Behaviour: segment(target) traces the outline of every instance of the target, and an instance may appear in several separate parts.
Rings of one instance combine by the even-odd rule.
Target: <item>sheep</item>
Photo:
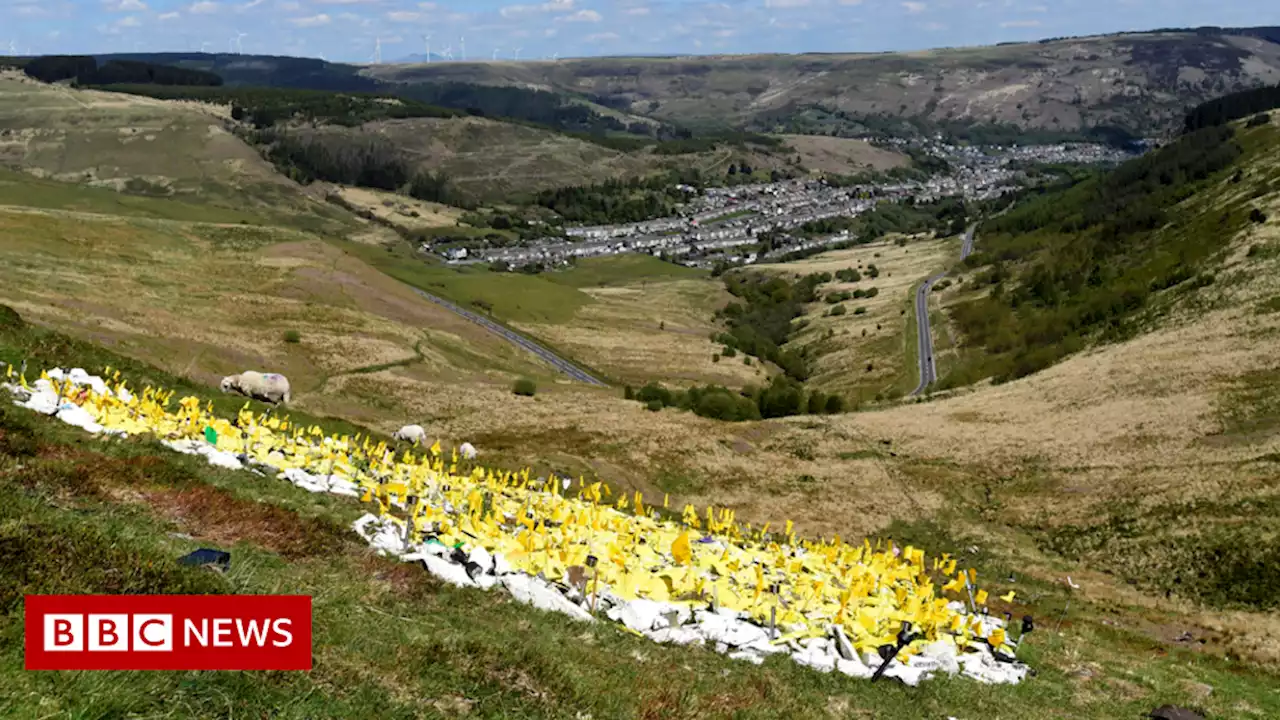
[[[461,456],[468,460],[472,460],[476,458],[477,452],[474,446],[468,442],[464,442],[459,448],[459,452]]]
[[[271,373],[261,373],[254,371],[246,371],[240,374],[223,377],[220,386],[223,392],[236,392],[251,398],[274,404],[288,404],[290,400],[290,385],[288,379],[282,375]]]
[[[411,442],[415,445],[421,445],[425,443],[426,439],[426,434],[424,429],[420,425],[412,424],[401,427],[393,436],[393,439],[400,441],[406,441]]]

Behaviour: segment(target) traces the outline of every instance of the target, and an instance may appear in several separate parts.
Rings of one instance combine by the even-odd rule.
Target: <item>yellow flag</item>
[[[684,532],[672,542],[671,551],[676,564],[687,565],[691,564],[691,547],[688,533]]]

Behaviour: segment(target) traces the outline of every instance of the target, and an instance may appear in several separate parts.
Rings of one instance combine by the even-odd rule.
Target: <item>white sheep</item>
[[[420,425],[412,424],[401,427],[393,436],[393,439],[400,441],[406,441],[411,442],[416,445],[421,445],[425,443],[426,439],[426,432]]]
[[[246,371],[240,374],[224,377],[221,382],[220,387],[223,392],[236,392],[251,398],[274,404],[288,404],[290,400],[290,385],[288,379],[282,375],[271,373],[261,373],[254,371]]]
[[[477,452],[474,446],[468,442],[464,442],[459,448],[459,454],[467,460],[471,460],[475,459]]]

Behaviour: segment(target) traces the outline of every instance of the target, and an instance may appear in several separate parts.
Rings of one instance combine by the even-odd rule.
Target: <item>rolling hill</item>
[[[422,423],[433,437],[474,442],[485,465],[607,480],[615,489],[734,510],[741,522],[794,522],[803,536],[879,537],[955,555],[1039,624],[1020,651],[1039,674],[1014,688],[946,682],[919,688],[857,682],[770,660],[757,668],[695,648],[658,647],[601,624],[585,628],[473,589],[455,589],[353,544],[349,528],[362,506],[165,455],[147,442],[102,442],[35,415],[0,412],[0,656],[0,714],[172,714],[217,718],[231,706],[253,715],[603,718],[884,717],[1132,718],[1166,702],[1203,708],[1210,717],[1266,718],[1280,716],[1280,578],[1276,552],[1279,437],[1275,357],[1280,335],[1280,116],[1249,116],[1204,128],[1111,174],[1029,198],[979,233],[975,260],[936,296],[957,340],[938,367],[969,368],[975,382],[931,398],[837,414],[727,424],[672,409],[652,411],[613,392],[560,381],[521,353],[427,303],[391,276],[486,301],[514,324],[541,332],[626,379],[644,380],[655,367],[688,381],[745,382],[756,370],[709,362],[709,307],[726,301],[717,280],[634,259],[592,262],[558,276],[501,275],[428,266],[387,248],[347,242],[368,227],[279,176],[232,136],[204,143],[210,109],[166,103],[100,107],[116,96],[17,83],[0,86],[6,162],[23,171],[0,175],[0,304],[0,361],[122,368],[132,380],[178,388],[233,412],[242,402],[215,392],[216,377],[249,364],[284,368],[298,383],[296,421],[344,433]],[[317,664],[312,674],[221,674],[196,683],[183,674],[59,675],[21,671],[21,592],[281,592],[283,588],[316,596]],[[810,306],[804,343],[840,338],[843,346],[818,358],[815,382],[868,395],[894,386],[910,360],[893,357],[892,339],[915,281],[954,264],[954,240],[915,241],[807,257],[810,268],[883,263],[867,313],[833,318]],[[234,571],[219,576],[179,567],[172,559],[200,544],[235,549]],[[145,135],[177,127],[171,159],[153,152]],[[542,381],[535,398],[514,397],[510,381],[525,374]],[[271,186],[285,211],[251,197]],[[144,194],[134,176],[165,190]]]
[[[586,95],[598,103],[671,122],[704,126],[723,125],[792,131],[816,128],[858,131],[867,116],[910,117],[937,123],[1002,124],[1043,131],[1077,131],[1095,126],[1118,125],[1140,135],[1162,132],[1192,105],[1237,89],[1280,82],[1280,45],[1268,28],[1233,30],[1208,28],[1047,40],[1041,42],[905,53],[720,56],[667,58],[599,58],[527,63],[438,63],[410,66],[368,66],[362,75],[395,84],[452,81],[514,85]]]

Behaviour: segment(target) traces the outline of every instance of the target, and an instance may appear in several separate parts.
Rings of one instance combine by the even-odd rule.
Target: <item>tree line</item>
[[[684,390],[666,388],[660,383],[652,382],[635,391],[628,385],[624,391],[624,397],[643,403],[651,410],[656,411],[669,407],[690,411],[700,416],[730,422],[747,421],[807,414],[836,414],[844,411],[846,406],[842,397],[836,394],[827,394],[816,390],[806,391],[801,383],[783,375],[777,375],[764,387],[747,386],[737,392],[718,385],[697,386]]]
[[[567,222],[595,225],[639,222],[673,214],[677,206],[688,199],[686,191],[675,188],[678,183],[697,187],[704,181],[697,169],[689,168],[641,178],[612,179],[596,184],[584,186],[567,186],[545,190],[535,194],[531,202],[555,212]]]
[[[405,193],[418,199],[467,207],[473,204],[469,198],[458,192],[444,174],[419,169],[386,137],[370,134],[351,135],[337,132],[301,132],[278,129],[251,132],[251,141],[260,148],[264,156],[284,174],[296,181],[305,184],[322,181]]]
[[[1195,107],[1185,117],[1183,131],[1188,134],[1208,127],[1223,125],[1234,120],[1240,119],[1280,107],[1280,84],[1240,91],[1210,100]]]
[[[40,81],[50,83],[72,80],[79,85],[135,84],[140,85],[215,87],[223,85],[223,79],[217,74],[205,71],[131,60],[110,60],[100,66],[95,58],[90,56],[41,56],[27,61],[22,68],[25,74]]]
[[[716,318],[726,324],[728,331],[719,335],[717,339],[727,347],[775,364],[787,375],[800,382],[809,378],[810,370],[806,353],[783,348],[793,332],[792,322],[803,314],[804,305],[818,300],[817,289],[819,285],[832,279],[831,273],[813,273],[792,281],[783,277],[751,272],[736,271],[723,274],[722,279],[726,288],[736,299],[716,312]]]

